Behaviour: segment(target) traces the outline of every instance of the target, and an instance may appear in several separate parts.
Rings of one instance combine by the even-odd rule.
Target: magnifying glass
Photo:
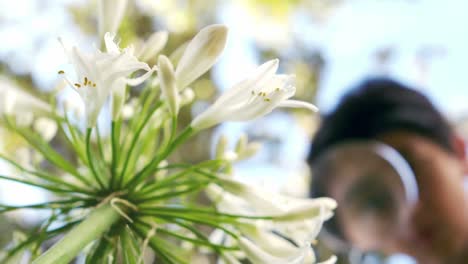
[[[333,244],[334,250],[349,252],[352,247],[343,238],[343,234],[337,234],[337,230],[346,229],[349,236],[365,238],[368,248],[372,245],[378,248],[378,243],[393,235],[396,226],[402,223],[409,214],[410,210],[419,199],[419,191],[415,176],[410,166],[403,156],[392,147],[384,143],[376,141],[354,141],[336,145],[328,150],[312,163],[313,178],[319,186],[325,186],[327,193],[337,200],[338,204],[335,217],[324,224],[324,239],[329,241]]]

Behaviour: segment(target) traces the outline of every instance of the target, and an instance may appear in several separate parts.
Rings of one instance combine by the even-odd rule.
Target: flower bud
[[[237,142],[235,147],[235,151],[238,153],[240,153],[244,152],[245,148],[247,147],[248,139],[247,135],[244,132],[239,138]]]
[[[117,32],[125,12],[127,4],[127,0],[98,0],[98,13],[99,11],[98,21],[99,33],[102,38],[106,32],[116,33]]]
[[[180,99],[177,88],[176,81],[172,64],[168,58],[164,55],[160,55],[158,59],[158,77],[160,81],[162,93],[166,99],[169,106],[169,109],[172,115],[175,116],[178,114]]]
[[[168,32],[166,31],[160,31],[152,34],[148,39],[143,45],[138,55],[139,60],[147,62],[156,56],[163,49],[167,42],[168,38]]]
[[[215,152],[215,158],[217,159],[219,159],[223,158],[225,152],[228,144],[228,140],[226,136],[225,135],[221,135],[218,140],[216,145]]]
[[[227,37],[227,27],[220,25],[211,25],[201,30],[191,41],[186,48],[179,62],[175,73],[178,86],[181,90],[186,87],[195,80],[210,69],[216,61],[219,56],[224,49]]]

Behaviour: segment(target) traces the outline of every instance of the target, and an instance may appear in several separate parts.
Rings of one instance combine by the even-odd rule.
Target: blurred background
[[[418,88],[427,95],[468,141],[468,80],[464,71],[468,60],[468,28],[465,21],[468,14],[468,1],[460,0],[261,0],[254,1],[240,0],[129,0],[128,7],[118,34],[122,46],[145,39],[154,31],[167,30],[170,34],[168,43],[164,51],[170,52],[189,39],[200,29],[208,24],[219,23],[227,25],[230,29],[227,46],[220,60],[211,71],[193,85],[198,100],[182,113],[188,122],[192,116],[202,111],[218,94],[246,76],[255,66],[271,58],[280,58],[280,72],[296,74],[297,81],[296,98],[317,104],[323,114],[331,111],[342,95],[363,78],[378,75],[390,76]],[[65,0],[0,0],[0,82],[11,82],[40,96],[54,90],[58,82],[57,73],[67,62],[62,48],[57,39],[61,38],[79,46],[97,45],[97,1]],[[304,110],[290,111],[277,110],[269,116],[247,123],[227,123],[200,135],[178,154],[180,159],[195,161],[205,159],[213,154],[213,145],[222,134],[234,143],[241,133],[247,133],[250,139],[263,143],[263,147],[254,157],[235,166],[235,175],[243,181],[297,196],[306,196],[310,179],[309,170],[305,162],[310,140],[321,118]],[[32,188],[1,181],[0,186],[0,202],[10,204],[29,204],[47,200],[44,194]],[[12,238],[11,228],[28,229],[40,222],[47,214],[20,211],[0,220],[0,246]],[[0,128],[0,151],[20,155],[21,144]],[[414,263],[409,257],[401,256],[381,257],[377,255],[369,257],[366,263]],[[345,257],[339,263],[348,263]]]

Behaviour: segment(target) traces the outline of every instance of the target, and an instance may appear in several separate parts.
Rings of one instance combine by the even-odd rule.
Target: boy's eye
[[[353,185],[347,195],[347,202],[350,203],[350,208],[353,208],[355,214],[365,214],[388,215],[395,211],[397,206],[394,196],[396,195],[393,191],[391,185],[384,182],[386,181],[381,181],[378,176],[374,175],[374,176],[365,177]]]
[[[391,195],[385,191],[381,193],[377,193],[373,191],[371,193],[367,193],[358,198],[361,200],[359,204],[363,213],[368,213],[387,214],[392,212],[395,208],[395,204]]]

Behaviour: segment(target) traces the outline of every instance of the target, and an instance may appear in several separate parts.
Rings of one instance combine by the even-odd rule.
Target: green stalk
[[[114,189],[114,181],[116,177],[117,171],[118,157],[118,153],[117,149],[119,142],[120,144],[120,139],[116,134],[116,130],[117,128],[120,132],[120,122],[122,121],[112,121],[111,126],[111,149],[112,153],[111,164],[111,170],[110,189]]]
[[[109,204],[105,204],[93,210],[89,216],[82,222],[74,228],[51,248],[35,260],[32,264],[63,264],[70,263],[72,259],[76,257],[81,250],[91,242],[99,237],[120,219],[120,214]]]
[[[133,188],[151,174],[161,161],[166,158],[173,152],[175,148],[181,144],[191,136],[193,135],[193,129],[189,126],[177,136],[171,144],[164,149],[163,153],[154,157],[142,170],[137,173],[133,179],[128,182],[125,186],[128,190]]]
[[[90,143],[92,128],[88,128],[86,134],[86,150],[89,167],[90,167],[92,174],[94,177],[96,181],[103,190],[105,187],[103,183],[100,178],[95,166],[92,156],[91,149],[91,145]]]
[[[158,102],[155,107],[151,112],[147,113],[147,114],[144,119],[140,126],[138,127],[135,134],[132,139],[130,147],[128,151],[127,157],[126,157],[122,172],[120,174],[118,179],[117,180],[117,186],[120,187],[124,179],[130,161],[134,150],[139,139],[141,133],[145,127],[152,116],[156,111],[162,104],[161,102]]]

